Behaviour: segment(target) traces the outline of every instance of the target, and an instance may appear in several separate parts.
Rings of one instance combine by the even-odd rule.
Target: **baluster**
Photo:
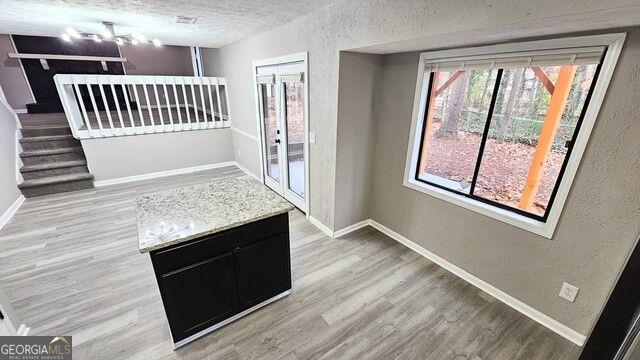
[[[153,79],[153,86],[155,95],[156,103],[157,108],[162,128],[162,131],[165,131],[164,120],[162,112],[162,108],[159,97],[157,89],[157,78],[155,77],[151,79]]]
[[[187,117],[187,121],[189,126],[189,129],[191,129],[191,118],[189,108],[189,103],[187,97],[186,90],[186,86],[184,78],[181,78],[181,81],[183,96],[185,103],[185,108]]]
[[[131,129],[134,134],[136,128],[135,123],[131,108],[130,103],[129,91],[128,91],[127,87],[124,82],[120,84],[123,91],[125,97],[125,101],[128,114],[131,126]]]
[[[220,123],[220,127],[224,127],[224,119],[223,115],[222,108],[220,93],[219,78],[215,78],[215,82],[216,94],[217,99],[218,111],[220,118],[221,122]]]
[[[93,92],[92,86],[91,86],[93,82],[91,81],[87,81],[87,77],[85,77],[85,83],[87,83],[87,86],[90,98],[94,112],[95,113],[99,129],[101,136],[105,137],[103,125],[101,119],[98,108],[97,107],[95,99]]]
[[[118,99],[114,84],[113,77],[109,76],[108,79],[109,83],[112,93],[112,95],[114,99],[114,105],[116,109],[118,116],[119,121],[121,126],[122,134],[124,134],[124,132],[125,128],[123,119],[120,108],[119,99]]]
[[[191,92],[193,103],[193,108],[195,113],[196,123],[196,127],[199,127],[199,112],[197,106],[197,99],[195,94],[195,90],[193,78],[190,78],[190,84]]]
[[[201,77],[197,78],[197,79],[199,83],[200,94],[201,102],[201,108],[203,115],[203,127],[200,128],[206,128],[207,126],[207,114],[205,102],[203,87],[203,79],[204,78]]]
[[[167,88],[167,77],[163,77],[162,80],[162,84],[164,93],[165,101],[167,106],[167,110],[171,127],[171,131],[175,131],[174,127],[174,123],[172,113],[172,111],[169,98],[169,94]]]
[[[177,91],[176,82],[176,78],[174,77],[170,77],[171,81],[174,95],[174,101],[175,99],[177,113],[180,126],[180,130],[182,130],[182,116],[181,112],[180,103]]]
[[[132,85],[132,87],[134,91],[134,96],[136,101],[138,113],[140,118],[141,124],[142,133],[146,133],[146,127],[142,110],[142,106],[140,102],[139,95],[137,90],[137,86],[134,81]]]
[[[100,95],[101,93],[102,100],[107,117],[109,124],[111,132],[110,136],[114,136],[115,135],[114,130],[115,132],[109,105],[107,101],[105,92],[103,87],[102,76],[97,76],[96,78],[96,82],[100,90]]]
[[[216,127],[215,112],[213,104],[212,95],[211,79],[210,78],[206,78],[208,93],[209,102],[212,122],[210,126],[208,127]]]
[[[153,114],[152,108],[148,92],[146,78],[142,77],[144,78],[141,78],[141,82],[143,86],[144,94],[145,96],[148,113],[150,118],[151,128],[153,132],[156,132],[156,129]]]
[[[92,129],[88,115],[81,92],[79,87],[78,80],[75,75],[74,77],[73,75],[72,80],[73,86],[77,100],[79,103],[83,117],[83,121],[85,125],[86,126],[90,137],[92,137],[91,132]]]

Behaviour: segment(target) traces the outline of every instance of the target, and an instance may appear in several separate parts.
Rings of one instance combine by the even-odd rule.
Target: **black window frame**
[[[606,55],[606,49],[601,56],[596,68],[593,79],[586,97],[571,140],[567,148],[567,152],[559,172],[546,209],[544,215],[538,215],[488,199],[475,195],[474,192],[486,143],[498,93],[504,69],[498,67],[498,71],[487,116],[477,157],[473,177],[470,188],[469,193],[458,191],[420,178],[420,166],[423,154],[424,138],[426,127],[426,123],[433,84],[434,79],[433,72],[429,72],[429,80],[425,104],[423,109],[422,128],[418,153],[418,161],[415,167],[414,179],[419,182],[474,200],[536,220],[545,223],[548,219],[551,210],[559,187],[563,180],[565,171],[572,154],[573,149],[591,99],[594,89],[599,77],[603,60]]]

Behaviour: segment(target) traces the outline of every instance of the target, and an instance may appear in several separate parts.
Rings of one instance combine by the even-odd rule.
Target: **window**
[[[418,83],[405,177],[405,185],[456,203],[549,237],[552,233],[591,129],[612,70],[610,63],[617,59],[621,41],[619,37],[583,37],[578,40],[588,46],[575,46],[575,41],[541,41],[421,54]],[[597,99],[593,105],[594,91]],[[606,74],[601,70],[606,65]]]

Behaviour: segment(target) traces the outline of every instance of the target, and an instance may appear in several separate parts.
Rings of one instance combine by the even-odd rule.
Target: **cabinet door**
[[[291,288],[288,234],[282,234],[245,247],[235,251],[238,279],[239,298],[240,308],[245,309],[255,305]]]
[[[238,302],[235,270],[231,254],[227,253],[174,271],[161,276],[162,282],[161,291],[166,302],[165,306],[174,341],[179,341],[234,315],[238,310]]]

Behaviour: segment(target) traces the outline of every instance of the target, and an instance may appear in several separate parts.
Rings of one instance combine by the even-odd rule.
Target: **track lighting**
[[[142,34],[138,32],[130,34],[116,36],[116,33],[114,27],[114,23],[105,21],[103,23],[103,28],[99,34],[80,32],[72,27],[68,27],[63,34],[60,35],[61,39],[66,42],[71,42],[75,39],[88,39],[100,43],[104,41],[112,41],[119,45],[124,45],[125,42],[129,42],[133,45],[144,44],[152,44],[158,47],[162,46],[161,40],[157,39],[149,40]]]
[[[66,29],[66,33],[72,37],[78,39],[82,38],[81,37],[81,34],[74,29],[75,28],[69,27]]]

